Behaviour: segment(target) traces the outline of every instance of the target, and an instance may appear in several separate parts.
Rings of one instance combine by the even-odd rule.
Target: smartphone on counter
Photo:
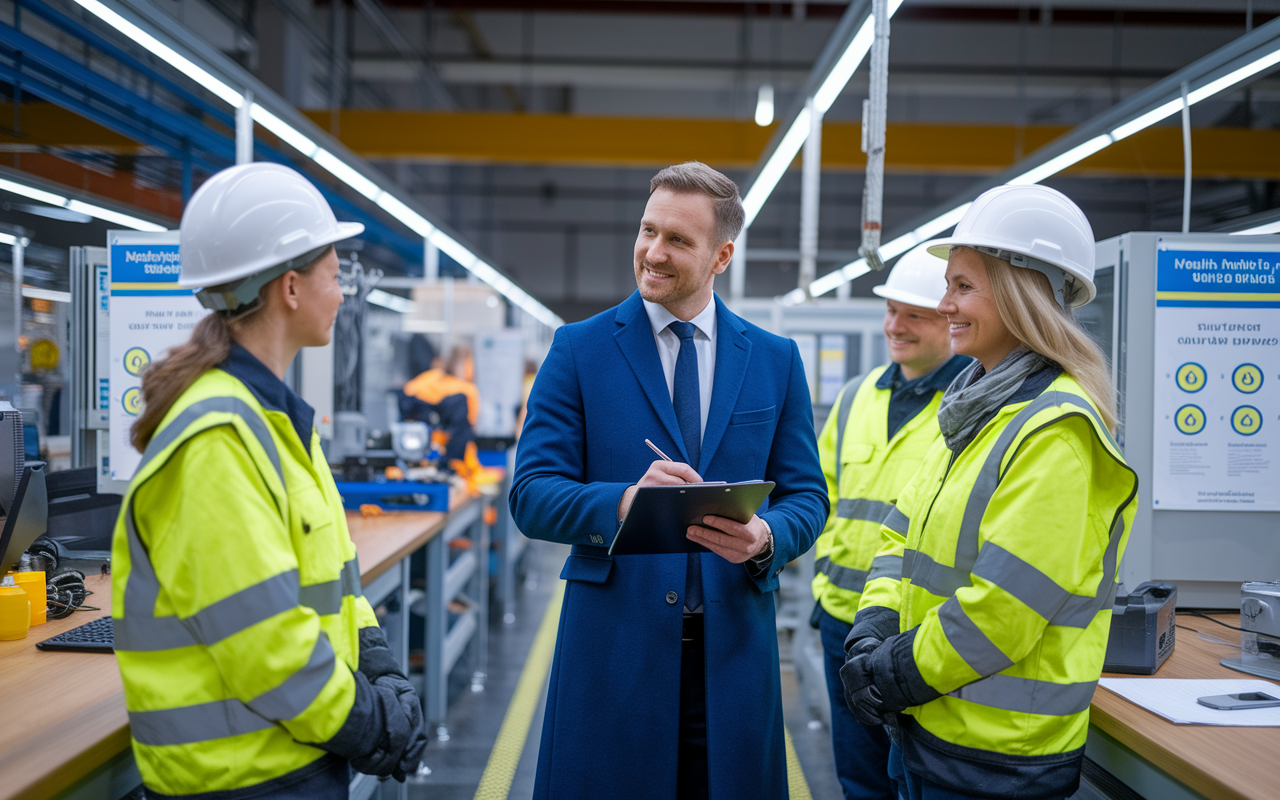
[[[1257,692],[1209,696],[1198,698],[1197,702],[1205,706],[1221,710],[1239,710],[1280,706],[1280,697],[1275,697],[1265,693]]]

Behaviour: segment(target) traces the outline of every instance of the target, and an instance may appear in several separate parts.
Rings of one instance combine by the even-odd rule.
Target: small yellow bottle
[[[27,592],[18,586],[11,576],[6,576],[0,584],[0,640],[20,640],[26,638],[30,625],[30,603]]]

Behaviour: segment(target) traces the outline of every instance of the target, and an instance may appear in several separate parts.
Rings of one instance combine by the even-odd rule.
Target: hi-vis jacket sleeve
[[[1067,417],[1028,437],[1019,449],[992,498],[980,526],[980,549],[972,574],[972,584],[926,614],[913,644],[913,658],[926,684],[944,695],[976,680],[1002,671],[1027,657],[1041,641],[1050,622],[1013,592],[1021,592],[1034,602],[1050,593],[1057,595],[1049,583],[1070,594],[1092,596],[1098,589],[1100,580],[1110,582],[1115,576],[1102,575],[1100,566],[1117,509],[1097,496],[1103,489],[1134,480],[1131,474],[1108,454],[1083,417]],[[1083,635],[1084,628],[1063,628],[1064,635]],[[1027,587],[1043,587],[1034,597],[1027,595]]]
[[[332,738],[348,718],[357,692],[351,669],[338,658],[315,610],[297,603],[298,564],[289,531],[264,480],[233,427],[219,426],[199,433],[181,447],[158,473],[137,490],[134,507],[139,531],[162,588],[156,609],[157,616],[172,614],[210,629],[202,637],[224,687],[193,687],[193,698],[204,700],[225,692],[285,727],[300,742],[325,742]]]
[[[911,518],[915,515],[924,513],[922,498],[930,487],[922,485],[922,473],[918,472],[899,494],[898,502],[882,523],[880,530],[881,541],[859,603],[858,619],[881,617],[879,609],[893,612],[895,623],[900,609],[902,593],[902,562]]]
[[[838,433],[838,410],[841,406],[845,391],[855,391],[858,387],[850,387],[846,386],[840,393],[831,407],[832,411],[827,417],[817,439],[818,453],[821,467],[826,483],[830,509],[837,508],[839,497],[839,488],[836,481],[836,464],[840,454],[836,452]],[[830,514],[822,532],[828,534],[839,519],[835,514]],[[814,553],[820,557],[822,553]]]

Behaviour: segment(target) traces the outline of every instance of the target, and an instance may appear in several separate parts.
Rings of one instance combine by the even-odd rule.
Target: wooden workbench
[[[34,644],[111,612],[111,584],[108,576],[90,576],[85,583],[94,594],[85,602],[101,610],[77,612],[69,617],[32,628],[25,640],[0,642],[0,707],[6,711],[0,729],[0,800],[34,800],[55,797],[121,754],[131,745],[120,674],[114,656],[94,653],[42,652]],[[450,515],[443,513],[404,512],[367,517],[348,513],[348,525],[359,556],[362,582],[365,587],[411,553],[425,545],[444,529]],[[470,501],[455,497],[455,511]]]
[[[1090,725],[1196,794],[1215,800],[1254,800],[1279,796],[1273,760],[1280,754],[1280,727],[1233,727],[1176,725],[1100,687],[1095,694],[1090,713]],[[1177,624],[1196,630],[1177,629],[1175,651],[1153,677],[1169,679],[1262,679],[1220,666],[1219,659],[1239,655],[1239,633],[1190,614],[1178,613]],[[1233,626],[1239,626],[1239,615],[1215,614],[1214,618]],[[1231,644],[1223,644],[1203,639],[1197,632]],[[1147,790],[1147,800],[1165,800]],[[1108,677],[1145,677],[1115,674]]]

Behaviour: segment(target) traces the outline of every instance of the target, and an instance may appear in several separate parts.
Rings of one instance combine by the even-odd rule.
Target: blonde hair
[[[1076,380],[1098,408],[1105,426],[1114,433],[1117,425],[1115,394],[1106,357],[1097,345],[1069,313],[1063,310],[1056,302],[1048,277],[1034,270],[1015,267],[1005,260],[973,249],[985,264],[997,309],[1003,323],[1018,340],[1034,351],[1060,365],[1066,373]]]

